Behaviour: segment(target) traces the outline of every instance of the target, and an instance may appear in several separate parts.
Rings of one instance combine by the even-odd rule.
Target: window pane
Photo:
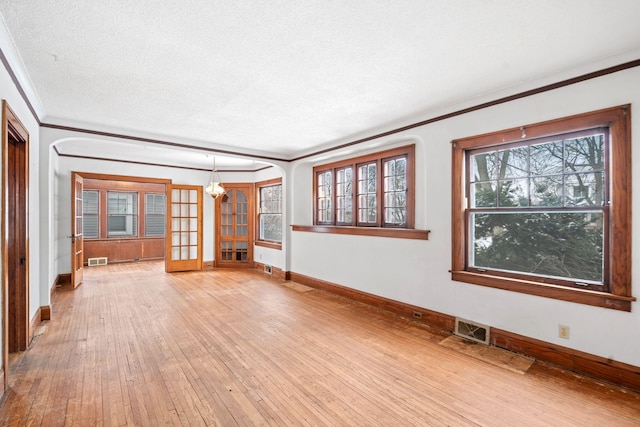
[[[563,173],[563,155],[564,145],[562,141],[556,141],[554,142],[531,145],[530,148],[530,155],[531,175],[553,175]]]
[[[358,222],[361,223],[376,225],[377,221],[377,196],[376,163],[365,164],[358,167]]]
[[[147,193],[145,196],[145,236],[152,237],[163,237],[165,234],[165,222],[166,198],[164,194],[157,194]]]
[[[138,235],[137,227],[138,225],[138,194],[134,192],[119,192],[109,191],[107,194],[107,237],[134,237]]]
[[[266,240],[278,242],[281,242],[282,238],[281,215],[279,214],[265,214],[260,216],[260,240]]]
[[[594,173],[585,173],[569,175],[566,180],[565,193],[566,197],[565,202],[567,206],[602,206],[604,201],[604,174],[599,172]]]
[[[498,172],[500,178],[509,178],[526,177],[529,173],[529,159],[528,157],[529,147],[518,147],[506,150],[502,150],[497,153],[499,171]]]
[[[259,227],[259,240],[265,240],[277,242],[281,242],[282,237],[281,232],[282,224],[281,226],[282,192],[282,184],[260,187],[260,194]],[[247,224],[248,216],[245,214],[243,224]],[[241,231],[245,232],[249,228],[244,227]]]
[[[323,223],[333,223],[332,215],[333,215],[331,202],[332,198],[332,171],[324,171],[317,174],[317,199],[316,201],[318,210],[317,215],[318,222]]]
[[[530,186],[531,190],[531,206],[559,207],[563,205],[563,175],[556,175],[554,176],[536,177],[532,178]]]
[[[472,237],[471,265],[480,268],[488,268],[539,275],[602,283],[603,279],[603,260],[602,256],[604,236],[603,229],[603,214],[599,211],[588,212],[490,213],[471,213]]]
[[[497,207],[496,188],[497,182],[485,182],[483,183],[476,183],[471,186],[471,207],[475,208],[490,207]]]
[[[83,190],[82,213],[83,219],[82,234],[84,238],[99,238],[99,192],[92,190]]]
[[[403,226],[406,222],[406,194],[407,190],[406,185],[406,158],[402,157],[386,161],[384,161],[384,221],[385,225]]]
[[[475,182],[492,180],[496,180],[498,177],[498,169],[497,152],[489,152],[487,153],[482,153],[471,156],[472,177],[471,181]]]
[[[336,221],[340,224],[351,224],[353,220],[353,213],[352,209],[353,199],[353,170],[350,166],[336,171]]]
[[[604,134],[596,134],[589,136],[566,140],[565,143],[565,165],[567,173],[583,172],[604,171],[604,161],[605,157],[604,148]]]

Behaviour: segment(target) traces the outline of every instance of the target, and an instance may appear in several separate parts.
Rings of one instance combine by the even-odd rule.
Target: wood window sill
[[[589,305],[625,311],[631,311],[631,303],[637,299],[630,296],[615,295],[608,293],[567,287],[518,279],[508,278],[464,271],[451,271],[452,280],[517,292],[544,297]]]
[[[254,241],[254,245],[257,246],[265,247],[273,249],[280,250],[282,249],[282,245],[278,243],[273,242],[261,241]]]
[[[311,226],[299,225],[292,225],[292,230],[294,231],[351,235],[368,236],[398,238],[407,239],[428,240],[429,230],[404,229],[398,228],[363,227],[345,226],[325,226],[315,225]]]

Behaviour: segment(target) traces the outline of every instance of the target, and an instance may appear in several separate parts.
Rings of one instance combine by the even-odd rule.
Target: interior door
[[[83,214],[83,177],[74,171],[72,174],[72,190],[71,213],[72,220],[71,235],[71,243],[72,251],[71,264],[72,268],[71,279],[74,289],[81,284],[83,280],[83,268],[84,264],[83,243]]]
[[[177,185],[169,184],[167,194],[167,228],[165,266],[166,272],[201,270],[202,266],[202,194],[202,186]]]
[[[253,268],[253,234],[255,217],[254,210],[253,184],[225,184],[226,194],[216,200],[216,267]]]

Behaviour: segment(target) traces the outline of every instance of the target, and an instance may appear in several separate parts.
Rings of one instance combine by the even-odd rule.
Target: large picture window
[[[453,279],[540,295],[621,309],[630,309],[630,239],[628,235],[630,224],[630,168],[629,107],[622,107],[455,141],[453,145],[454,182],[453,207]]]
[[[414,192],[414,146],[412,145],[329,164],[314,167],[314,225],[324,225],[370,227],[413,228]]]

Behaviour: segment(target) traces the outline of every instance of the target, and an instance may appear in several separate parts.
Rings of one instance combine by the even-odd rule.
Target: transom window
[[[622,309],[630,308],[630,239],[627,232],[630,222],[629,188],[630,184],[630,145],[627,106],[495,133],[454,141],[454,184],[453,204],[454,244],[452,275],[454,279],[512,290]],[[563,288],[570,292],[557,291]]]
[[[356,158],[315,167],[314,172],[314,224],[322,225],[413,228],[414,187],[414,146],[412,145]]]

